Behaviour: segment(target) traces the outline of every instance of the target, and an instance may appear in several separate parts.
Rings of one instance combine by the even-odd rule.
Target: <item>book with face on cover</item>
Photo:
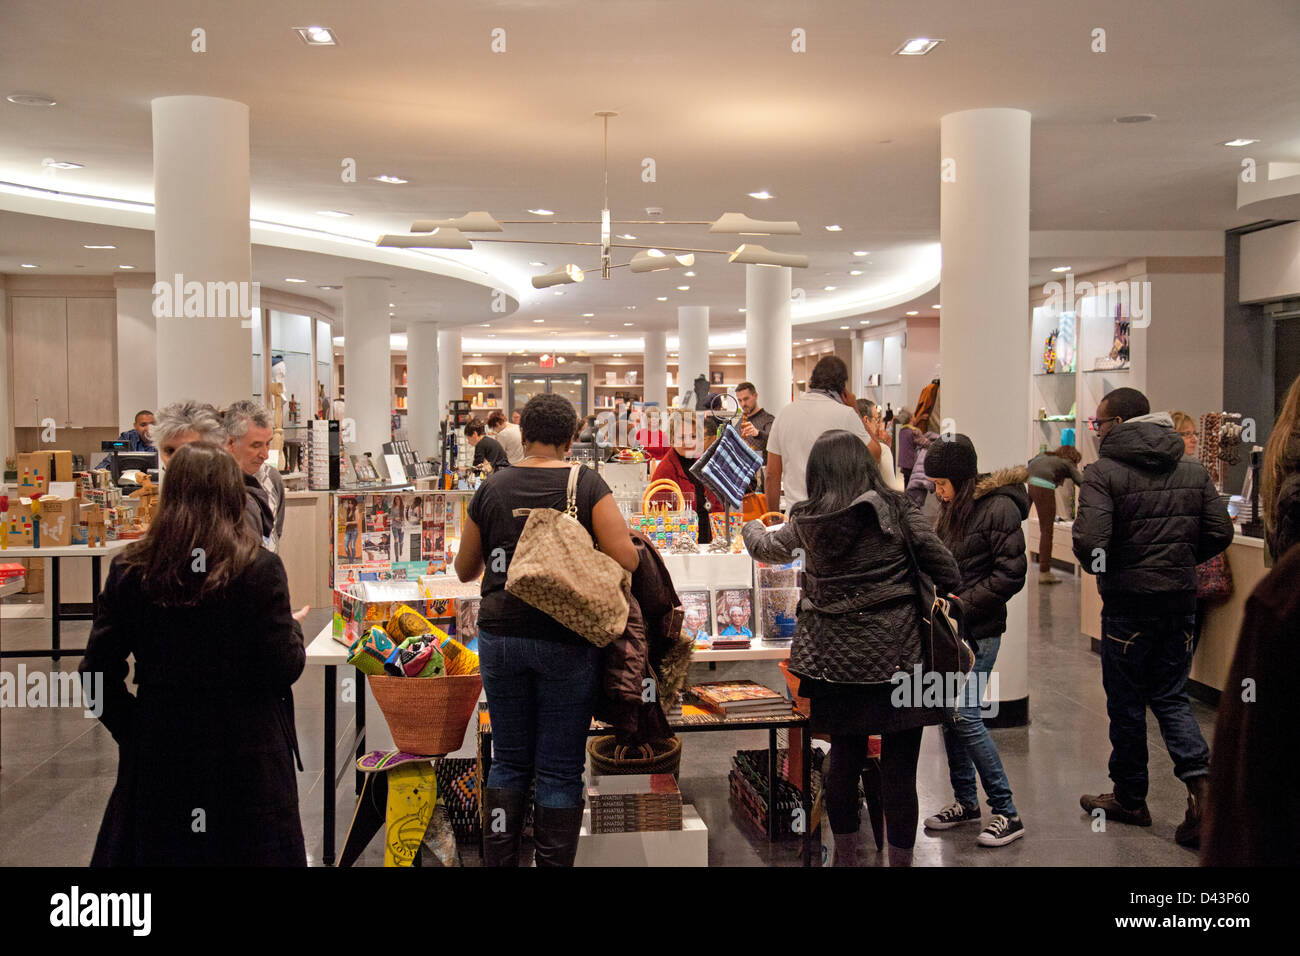
[[[709,682],[694,685],[689,691],[706,708],[725,715],[740,713],[783,713],[790,708],[789,702],[779,693],[756,682],[748,680]]]

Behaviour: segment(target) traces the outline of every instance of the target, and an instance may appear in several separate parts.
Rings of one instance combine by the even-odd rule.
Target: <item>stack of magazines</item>
[[[653,774],[604,776],[587,788],[592,834],[673,830],[683,829],[682,798],[673,774]]]
[[[739,718],[781,716],[791,713],[791,703],[781,694],[752,680],[736,680],[700,683],[691,687],[690,692],[704,709],[727,718]]]

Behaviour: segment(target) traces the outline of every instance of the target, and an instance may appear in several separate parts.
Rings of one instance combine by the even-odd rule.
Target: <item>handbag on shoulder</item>
[[[629,610],[631,574],[616,561],[596,549],[592,537],[577,519],[576,490],[581,463],[571,467],[567,486],[565,511],[539,507],[530,511],[509,566],[505,590],[544,613],[598,647],[605,647],[622,634],[626,627]]]
[[[899,514],[898,519],[904,544],[915,572],[920,609],[919,621],[924,669],[929,673],[944,675],[967,674],[974,668],[975,650],[966,634],[964,615],[959,602],[951,596],[939,595],[933,582],[920,566],[913,549],[906,514]]]

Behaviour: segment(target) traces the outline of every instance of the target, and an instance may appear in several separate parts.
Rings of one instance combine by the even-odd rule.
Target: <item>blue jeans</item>
[[[535,773],[536,779],[536,805],[554,809],[579,807],[584,804],[583,781],[588,733],[601,676],[601,652],[596,646],[567,644],[552,640],[492,634],[479,628],[480,669],[491,718],[493,749],[487,787],[527,793]]]
[[[1117,798],[1130,804],[1145,800],[1148,792],[1147,706],[1156,717],[1177,777],[1183,781],[1208,773],[1209,749],[1191,712],[1186,687],[1193,654],[1195,615],[1155,618],[1102,615],[1102,680],[1106,694],[1112,752],[1108,767]]]
[[[954,796],[964,807],[979,807],[976,777],[977,770],[993,813],[1011,817],[1017,816],[1009,783],[995,745],[983,721],[977,691],[972,689],[960,693],[957,707],[944,722],[942,730]],[[983,688],[995,662],[1001,643],[1001,636],[979,640],[975,663],[967,681],[980,680],[978,687]]]
[[[354,562],[357,558],[355,548],[359,531],[354,527],[348,527],[345,533],[345,538],[344,547],[346,556]]]

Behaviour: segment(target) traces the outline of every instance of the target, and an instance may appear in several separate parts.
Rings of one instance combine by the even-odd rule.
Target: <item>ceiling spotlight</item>
[[[871,254],[869,251],[854,251],[852,254],[857,257],[863,257]]]
[[[760,190],[762,191],[748,193],[748,196],[755,199],[766,200],[776,198],[766,190]]]
[[[1054,273],[1067,273],[1071,271],[1072,267],[1068,265],[1054,267],[1050,270]]]
[[[733,253],[729,257],[729,262],[773,266],[782,266],[800,268],[808,268],[808,256],[803,254],[786,254],[773,252],[758,244],[743,244]]]
[[[300,278],[290,277],[286,277],[284,280],[285,282],[298,284],[305,283],[307,280]]]
[[[373,181],[390,184],[406,184],[408,180],[388,174],[380,174],[382,175],[368,177]]]
[[[532,321],[536,324],[540,324],[544,323],[544,319],[538,318],[540,319],[535,319]]]
[[[695,260],[694,253],[669,255],[657,249],[641,250],[634,255],[630,262],[630,268],[633,273],[643,273],[692,266]]]
[[[556,359],[557,364],[564,364],[566,361],[565,357],[559,355]]]
[[[690,287],[689,285],[684,285],[676,287],[678,291],[689,291]]]
[[[565,294],[563,290],[556,290],[553,294],[557,296],[561,296]]]
[[[528,213],[540,216],[549,216],[554,215],[554,211],[542,208],[538,208],[536,209],[527,209]]]
[[[737,310],[741,313],[744,313],[748,310],[745,310],[747,309],[742,307]]]
[[[695,277],[696,273],[693,271],[689,271],[685,273],[684,274],[685,277]]]
[[[866,325],[870,324],[870,320],[860,320],[859,324],[864,325]]]
[[[610,333],[608,337],[613,338],[617,338],[617,334],[611,333]]]
[[[483,353],[472,353],[472,357],[482,357]]]
[[[490,328],[490,323],[482,323],[481,322],[480,327],[489,328]]]
[[[920,38],[916,38],[908,40],[893,52],[897,55],[914,56],[924,55],[932,51],[940,43],[944,41],[942,39]]]
[[[90,244],[84,244],[83,248],[92,250],[111,249],[116,249],[117,247],[111,244],[96,245]]]
[[[664,302],[662,301],[667,301],[668,297],[666,296],[659,296],[661,297],[656,297],[656,300],[659,301]]]
[[[740,213],[725,213],[710,225],[710,234],[731,234],[764,236],[779,235],[802,235],[797,221],[767,221],[757,220]]]
[[[583,313],[582,316],[585,317],[594,317],[594,313]]]
[[[935,310],[940,310],[941,308],[941,304],[935,304],[930,307]]]
[[[842,231],[842,227],[839,225],[828,225],[825,227],[826,231],[837,232]]]
[[[636,240],[637,236],[629,234],[620,234],[618,238],[631,241],[632,240]]]
[[[547,263],[540,261],[530,261],[528,264],[535,267],[544,267]]]
[[[634,305],[629,305],[624,307],[627,310],[636,310],[638,306]]]
[[[850,270],[848,274],[851,276],[857,276],[863,274],[863,270]]]
[[[131,270],[136,267],[133,265],[120,265],[119,268],[125,270]]]
[[[24,264],[20,264],[21,268],[30,269],[34,269],[39,267],[35,264],[22,263]]]
[[[582,282],[585,278],[583,270],[573,264],[567,264],[561,268],[545,274],[532,277],[531,282],[534,288],[541,289],[548,288],[555,285]]]
[[[18,105],[34,107],[53,107],[57,101],[51,97],[41,94],[17,92],[7,95],[6,99],[11,103]]]
[[[333,218],[341,218],[350,217],[354,214],[338,210],[318,210],[316,214]]]
[[[823,291],[834,291],[838,288],[835,286],[825,286]]]
[[[337,39],[331,29],[318,26],[296,27],[294,30],[307,45],[315,46],[337,45]]]
[[[395,303],[390,303],[388,304],[390,308],[395,308]]]
[[[625,322],[624,325],[626,327],[630,327],[634,325],[634,323],[632,322]]]
[[[46,168],[65,169],[69,169],[84,168],[84,164],[65,161],[57,161],[51,158],[42,159],[42,166]]]
[[[473,248],[472,243],[457,229],[442,226],[425,235],[384,235],[376,242],[376,246],[399,248],[462,249],[468,250]]]
[[[915,310],[911,310],[913,311],[907,311],[906,314],[908,316],[915,316],[919,314],[919,312]]]
[[[342,288],[341,286],[333,285],[318,285],[318,290],[329,291],[334,291],[338,290]]]
[[[846,330],[850,329],[850,326],[845,325],[847,326],[841,326],[840,329],[842,330]]]
[[[1222,145],[1226,147],[1241,147],[1259,142],[1259,139],[1247,138],[1238,138],[1222,143]]]

